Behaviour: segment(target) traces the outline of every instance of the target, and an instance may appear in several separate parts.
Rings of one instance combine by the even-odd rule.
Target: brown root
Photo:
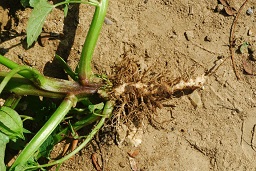
[[[157,74],[150,68],[144,71],[140,71],[140,67],[134,59],[129,58],[125,58],[115,69],[115,73],[111,79],[114,86],[111,96],[116,102],[117,107],[112,120],[115,125],[118,125],[122,123],[132,123],[138,126],[146,119],[150,121],[154,118],[153,114],[156,113],[156,108],[162,108],[162,104],[164,100],[172,98],[175,93],[187,90],[194,90],[203,86],[206,81],[206,75],[199,76],[194,79],[184,79],[179,78],[175,79],[165,77],[166,73],[161,73]]]

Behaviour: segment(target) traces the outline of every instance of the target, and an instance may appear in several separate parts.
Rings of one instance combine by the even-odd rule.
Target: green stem
[[[4,92],[10,92],[20,96],[27,95],[40,96],[52,98],[64,98],[66,94],[54,92],[50,92],[45,90],[39,89],[36,87],[35,87],[33,83],[27,79],[22,77],[18,75],[15,75],[9,82],[6,86],[4,90]],[[0,81],[3,80],[8,73],[2,72],[0,72]]]
[[[89,115],[82,119],[81,119],[73,124],[72,125],[73,129],[76,131],[80,130],[80,129],[97,121],[100,117],[96,115],[92,114],[89,114]],[[54,136],[54,144],[58,143],[59,142],[66,137],[62,135],[67,135],[69,133],[70,129],[67,127],[60,132]],[[104,107],[104,109],[103,113],[105,117],[108,114],[112,114],[113,106],[114,106],[114,102],[110,101],[107,101]],[[110,115],[106,117],[111,117]]]
[[[81,119],[73,124],[72,125],[73,129],[76,131],[77,131],[82,128],[95,122],[98,120],[99,120],[100,117],[93,114],[90,114],[90,115],[82,119]],[[62,135],[67,135],[70,131],[69,127],[67,127],[65,128],[60,132],[54,136],[54,142],[57,143],[61,141],[61,140],[65,138],[66,137]]]
[[[0,55],[0,62],[9,68],[13,70],[6,74],[3,80],[0,85],[0,94],[3,90],[3,89],[15,74],[17,73],[33,82],[36,86],[40,87],[41,89],[53,92],[61,92],[59,93],[69,92],[72,88],[80,86],[77,84],[75,84],[66,80],[62,80],[53,78],[46,77],[41,74],[36,70],[31,68],[32,67],[25,66],[21,66],[10,60]],[[66,90],[68,89],[69,87],[69,90]]]
[[[38,87],[44,90],[52,92],[66,93],[75,92],[79,92],[85,94],[94,94],[97,90],[98,89],[97,85],[90,84],[92,85],[87,84],[86,86],[82,86],[76,82],[66,80],[47,77],[38,72],[38,71],[27,66],[21,66],[1,55],[0,56],[0,63],[11,69],[15,69],[21,67],[25,67],[28,69],[18,72],[18,74],[30,80]]]
[[[13,70],[8,73],[2,81],[0,85],[0,95],[1,93],[2,92],[4,88],[13,76],[17,73],[22,71],[23,70],[28,70],[30,71],[31,69],[25,66],[19,66],[13,69]]]
[[[20,117],[21,117],[23,122],[27,120],[35,120],[33,117],[24,115],[20,115]]]
[[[20,75],[32,81],[36,85],[45,90],[53,91],[56,89],[56,85],[58,87],[59,82],[62,82],[58,79],[51,79],[42,75],[38,71],[27,66],[21,66],[5,57],[1,55],[0,56],[0,63],[4,65],[10,69],[12,69],[12,71],[6,75],[6,76],[2,82],[8,83],[7,82],[11,79],[10,78],[14,76],[14,74],[18,73]],[[0,85],[0,93],[2,87]],[[63,80],[63,82],[68,82],[65,80]],[[4,83],[0,83],[3,84],[4,86]],[[8,81],[4,81],[7,80],[9,80]]]
[[[0,133],[0,169],[1,171],[5,171],[6,169],[5,162],[4,164],[5,154],[6,145],[9,141],[9,137],[1,132]]]
[[[4,104],[4,106],[7,106],[13,109],[15,109],[15,108],[21,99],[21,96],[17,95],[14,94],[14,95],[9,96],[6,100]]]
[[[72,70],[69,66],[64,60],[64,59],[60,57],[60,56],[56,54],[55,57],[57,59],[61,66],[68,75],[75,81],[77,81],[78,80],[77,75],[76,73],[72,71]]]
[[[103,117],[101,119],[95,127],[91,132],[86,138],[81,145],[80,145],[73,151],[64,157],[60,159],[50,163],[43,165],[30,167],[25,169],[28,170],[38,168],[48,167],[51,166],[62,163],[67,160],[74,155],[84,148],[92,139],[99,130],[104,124],[105,123],[105,119],[109,117],[112,113],[113,109],[113,103],[111,101],[107,101],[105,105],[102,113]]]
[[[87,34],[87,36],[85,42],[83,46],[80,60],[78,66],[78,73],[80,82],[82,85],[86,85],[90,81],[92,74],[92,70],[91,65],[92,57],[100,32],[103,22],[104,24],[104,20],[106,13],[108,4],[108,0],[101,0],[100,4],[97,6],[96,7],[92,21],[91,25]]]
[[[0,63],[7,67],[7,68],[12,69],[18,68],[20,65],[3,56],[1,54],[0,57]],[[26,70],[24,71],[19,72],[20,75],[24,77],[29,79],[33,77],[33,74],[30,72]]]
[[[22,152],[20,154],[11,167],[10,170],[14,171],[16,166],[22,167],[25,166],[26,162],[30,159],[43,143],[54,130],[63,119],[65,116],[69,111],[76,103],[77,102],[77,98],[73,95],[70,95],[66,97],[57,109],[50,118],[26,146]]]
[[[34,167],[30,167],[25,170],[28,170],[38,168],[48,167],[51,166],[56,165],[62,163],[70,158],[77,153],[87,145],[87,143],[91,141],[94,136],[99,130],[103,125],[105,121],[105,119],[107,118],[103,117],[91,132],[80,146],[79,146],[73,151],[64,157],[60,159],[55,161],[48,164],[36,166]]]
[[[98,6],[99,4],[99,2],[97,1],[92,1],[88,0],[90,1],[65,1],[58,3],[54,5],[56,9],[57,6],[64,5],[72,3],[85,4],[91,5],[94,6]]]

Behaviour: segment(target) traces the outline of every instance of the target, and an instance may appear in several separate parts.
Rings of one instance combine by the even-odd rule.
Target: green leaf
[[[65,4],[64,11],[64,17],[66,17],[68,12],[68,4]]]
[[[32,132],[24,128],[23,129],[23,133],[31,134]]]
[[[93,105],[93,104],[88,97],[83,97],[85,98],[81,98],[81,103],[86,106]]]
[[[78,75],[74,72],[72,70],[69,66],[65,61],[63,58],[56,54],[55,57],[63,68],[66,73],[74,80],[77,81],[78,79]]]
[[[16,111],[11,108],[6,106],[2,106],[0,109],[0,131],[8,136],[11,140],[16,141],[16,139],[20,138],[24,139],[23,130],[23,124],[21,119],[19,115]]]
[[[66,0],[64,1],[68,3],[66,5],[65,3],[64,10],[64,16],[66,17],[68,12],[69,4],[70,0]]]
[[[100,111],[104,108],[104,104],[102,101],[101,103],[93,105],[89,105],[88,108],[90,111],[92,113],[96,115],[102,115],[99,113],[102,113],[97,111],[101,110]]]
[[[239,49],[242,54],[248,52],[248,46],[251,45],[247,42],[244,42],[240,47],[240,49]]]
[[[29,1],[29,5],[32,7],[36,7],[34,6],[39,2],[41,1],[39,0],[26,0]]]
[[[4,161],[5,157],[5,153],[6,145],[9,141],[9,140],[8,136],[0,132],[0,169],[1,171],[5,171],[6,169]]]
[[[28,161],[24,161],[21,163],[20,163],[13,168],[12,168],[8,171],[23,171],[27,170],[28,167],[34,166],[38,166],[39,164],[35,161],[33,157],[31,157]],[[28,171],[37,170],[38,170],[38,168],[34,168],[36,169],[31,169]]]
[[[54,7],[54,5],[50,4],[45,0],[41,0],[37,3],[32,5],[35,5],[28,22],[27,29],[27,43],[29,48],[33,43],[33,42],[37,40],[38,36],[41,34],[43,25],[45,21],[47,16],[51,11]]]
[[[39,155],[40,157],[44,157],[48,159],[50,159],[50,154],[54,146],[54,142],[53,135],[50,135],[44,142],[40,147],[38,151],[40,153]]]

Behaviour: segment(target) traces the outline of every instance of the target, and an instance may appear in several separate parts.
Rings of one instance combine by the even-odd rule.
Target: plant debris
[[[229,49],[231,56],[231,58],[233,69],[238,80],[241,79],[239,75],[240,75],[237,70],[236,63],[235,65],[234,46],[235,46],[234,43],[235,45],[234,41],[235,43],[234,35],[236,27],[237,21],[241,12],[245,5],[248,1],[249,0],[245,0],[241,7],[239,9],[236,16],[234,18],[233,23],[231,27],[230,35],[229,40]]]
[[[243,68],[246,73],[250,75],[256,75],[256,67],[253,65],[255,65],[254,62],[248,60],[244,60],[243,63]]]
[[[98,160],[97,153],[93,153],[92,156],[92,162],[94,166],[97,171],[102,171],[102,170],[98,162]]]
[[[137,155],[138,157],[139,151],[138,149],[130,151],[129,150],[128,154],[130,157],[135,158]]]
[[[219,0],[220,2],[224,7],[224,9],[227,15],[228,14],[230,16],[232,16],[236,14],[237,12],[234,8],[230,6],[228,2],[225,0]]]
[[[132,157],[130,157],[128,156],[129,161],[132,171],[139,171],[138,167],[137,166],[136,160]]]

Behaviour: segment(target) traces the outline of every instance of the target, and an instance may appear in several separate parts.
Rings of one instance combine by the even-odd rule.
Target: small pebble
[[[218,4],[216,8],[217,13],[218,12],[221,12],[224,8],[225,7],[221,4]]]
[[[253,13],[253,7],[252,9],[251,7],[247,9],[246,14],[248,15],[252,15]]]
[[[5,100],[1,98],[0,99],[0,106],[3,106],[5,102]]]
[[[189,98],[192,104],[195,108],[202,107],[202,104],[201,97],[197,91],[195,91],[189,95]]]
[[[129,156],[133,158],[135,158],[137,155],[138,157],[139,151],[137,148],[136,150],[130,151],[128,153]]]
[[[104,22],[106,25],[112,25],[113,23],[111,20],[105,17]]]
[[[250,29],[249,29],[247,34],[248,36],[252,36],[253,35],[253,31]]]
[[[211,42],[212,41],[212,37],[211,36],[207,36],[203,39],[206,41]]]
[[[189,6],[189,15],[193,15],[194,13],[194,11],[193,6]]]
[[[194,34],[193,31],[186,31],[184,34],[187,40],[190,41],[194,38]]]
[[[124,162],[120,162],[119,165],[121,168],[124,168],[126,164]]]

